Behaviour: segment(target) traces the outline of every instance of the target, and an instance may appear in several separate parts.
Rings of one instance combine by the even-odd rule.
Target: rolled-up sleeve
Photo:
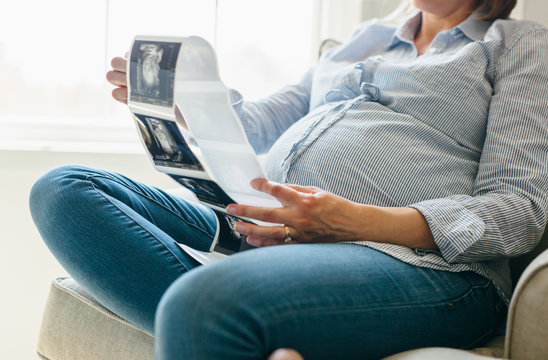
[[[272,145],[287,128],[307,114],[309,111],[310,97],[313,71],[312,69],[306,73],[298,84],[287,86],[265,99],[254,102],[245,102],[241,94],[234,90],[231,91],[231,98],[235,111],[239,116],[250,143],[257,153],[264,153],[268,151]]]
[[[490,260],[502,257],[518,256],[533,249],[541,237],[546,225],[548,202],[548,31],[538,28],[520,37],[501,57],[495,68],[493,97],[490,105],[485,139],[473,194],[428,200],[410,205],[420,211],[427,221],[444,259],[450,263],[464,263]]]

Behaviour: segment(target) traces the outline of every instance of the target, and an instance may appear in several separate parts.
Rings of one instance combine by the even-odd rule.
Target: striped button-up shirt
[[[422,213],[429,225],[439,251],[429,251],[367,241],[359,242],[414,265],[449,271],[473,271],[492,279],[506,302],[512,294],[508,258],[530,251],[540,239],[547,221],[548,199],[548,31],[536,23],[510,20],[480,21],[473,15],[455,28],[439,33],[424,54],[419,56],[413,42],[421,21],[421,13],[417,13],[396,28],[375,20],[363,23],[349,40],[327,53],[299,84],[287,87],[260,102],[244,102],[235,92],[234,105],[241,118],[250,142],[257,152],[268,152],[264,168],[270,180],[318,187],[359,203],[391,207],[413,207]]]

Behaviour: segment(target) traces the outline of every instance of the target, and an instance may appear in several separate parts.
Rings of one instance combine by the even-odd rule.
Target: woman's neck
[[[437,34],[441,32],[455,27],[469,17],[473,11],[470,7],[463,7],[447,15],[443,14],[436,14],[423,11],[422,14],[422,19],[421,26],[415,38],[415,45],[417,49],[418,55],[422,55],[428,47]]]

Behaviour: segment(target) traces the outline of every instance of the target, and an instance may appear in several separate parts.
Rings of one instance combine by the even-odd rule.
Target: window
[[[199,35],[213,43],[218,52],[221,76],[226,84],[241,91],[249,99],[257,99],[288,83],[297,81],[312,63],[316,15],[318,0],[154,0],[84,0],[75,2],[70,0],[23,0],[10,3],[10,10],[0,13],[0,72],[3,83],[0,89],[0,149],[90,151],[136,151],[139,145],[128,110],[110,98],[112,87],[106,82],[105,75],[111,58],[127,51],[134,34],[150,34],[180,36]]]
[[[111,152],[133,152],[142,150],[127,108],[111,99],[112,86],[106,82],[105,75],[112,57],[122,55],[127,51],[135,34],[149,34],[173,36],[199,35],[211,42],[217,50],[221,77],[227,86],[237,89],[249,100],[256,100],[289,83],[296,82],[317,59],[317,50],[321,39],[330,38],[341,40],[347,37],[364,18],[383,16],[398,4],[398,0],[118,0],[21,0],[10,2],[9,11],[0,12],[0,71],[2,82],[0,89],[0,149]]]

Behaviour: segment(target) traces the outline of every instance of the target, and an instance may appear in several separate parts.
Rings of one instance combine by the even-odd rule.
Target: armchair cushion
[[[548,352],[548,250],[545,250],[529,265],[523,273],[516,287],[509,310],[505,351],[507,357],[527,360],[545,358]]]
[[[149,334],[124,320],[106,309],[102,306],[88,294],[71,278],[58,278],[52,282],[40,332],[37,351],[39,356],[43,359],[52,360],[119,360],[127,359],[138,360],[148,360],[153,359],[153,336]]]

